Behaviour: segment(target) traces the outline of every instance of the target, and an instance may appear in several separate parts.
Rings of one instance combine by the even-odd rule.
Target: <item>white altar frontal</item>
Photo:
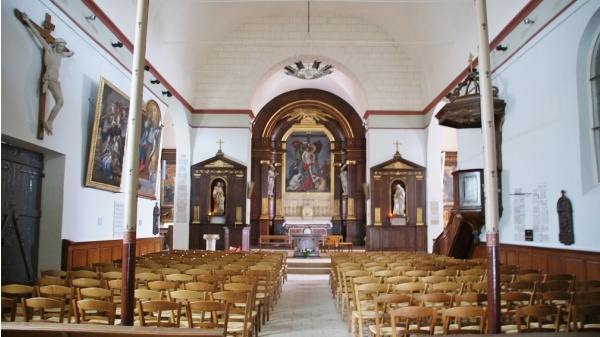
[[[283,206],[283,214],[284,220],[283,227],[288,235],[301,233],[319,235],[323,236],[327,235],[331,235],[332,227],[333,205],[331,196],[324,196],[316,194],[307,193],[305,194],[292,196],[286,195]]]

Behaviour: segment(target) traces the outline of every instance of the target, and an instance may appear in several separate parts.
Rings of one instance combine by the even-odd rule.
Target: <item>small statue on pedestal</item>
[[[395,217],[405,216],[405,191],[401,185],[397,183],[394,198],[394,204],[393,213]]]

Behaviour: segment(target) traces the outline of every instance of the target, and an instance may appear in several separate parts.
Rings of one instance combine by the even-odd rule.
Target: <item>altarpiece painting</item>
[[[287,138],[286,143],[285,170],[285,192],[331,192],[332,188],[331,173],[331,143],[329,138],[324,132],[318,131],[295,131]]]

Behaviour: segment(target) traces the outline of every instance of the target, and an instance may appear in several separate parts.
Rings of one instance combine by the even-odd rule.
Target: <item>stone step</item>
[[[288,274],[330,274],[331,262],[329,258],[287,258],[287,266]]]
[[[310,267],[306,266],[308,267],[300,267],[302,268],[295,267],[291,267],[293,268],[288,267],[287,272],[289,274],[308,274],[312,275],[319,274],[328,275],[330,272],[330,268],[318,268]]]

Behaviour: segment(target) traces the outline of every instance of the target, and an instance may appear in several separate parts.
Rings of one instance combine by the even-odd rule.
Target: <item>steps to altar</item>
[[[330,258],[287,258],[287,274],[329,274],[331,267],[331,262]]]

